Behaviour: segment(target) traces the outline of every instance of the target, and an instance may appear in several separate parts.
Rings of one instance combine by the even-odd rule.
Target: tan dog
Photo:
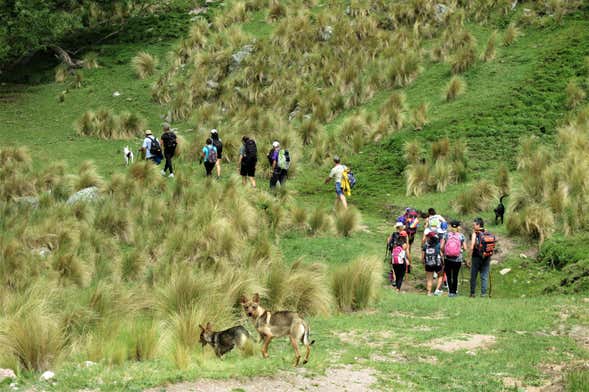
[[[261,350],[264,358],[268,358],[268,346],[273,338],[278,337],[288,336],[295,352],[295,357],[294,366],[298,366],[301,356],[297,342],[301,342],[306,347],[306,355],[303,364],[307,363],[310,355],[311,345],[315,342],[309,340],[309,336],[310,332],[308,324],[295,312],[289,311],[280,311],[271,313],[260,306],[260,302],[259,295],[256,293],[250,301],[244,295],[240,301],[247,315],[251,318],[254,325],[263,340],[263,345]]]

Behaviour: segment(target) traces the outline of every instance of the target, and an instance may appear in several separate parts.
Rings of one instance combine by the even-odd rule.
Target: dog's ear
[[[241,304],[246,304],[248,301],[247,297],[244,295],[242,295],[241,298]]]
[[[258,293],[255,293],[253,297],[253,301],[258,304],[259,304],[260,300],[259,295]]]
[[[209,331],[212,330],[212,326],[210,322],[207,322],[206,327],[205,329]]]
[[[199,328],[203,331],[206,329],[200,324],[199,323]]]

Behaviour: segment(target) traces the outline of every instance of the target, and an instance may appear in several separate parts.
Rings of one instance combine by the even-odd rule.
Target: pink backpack
[[[445,246],[445,254],[447,257],[458,258],[461,254],[461,247],[462,243],[460,233],[450,232],[447,239]]]
[[[395,246],[392,253],[392,263],[395,264],[403,264],[404,262],[404,257],[402,256],[403,250],[404,249],[400,246]]]

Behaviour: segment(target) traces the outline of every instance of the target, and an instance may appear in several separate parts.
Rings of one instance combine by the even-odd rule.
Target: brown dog
[[[244,295],[240,301],[247,315],[251,318],[254,325],[263,340],[263,345],[261,350],[264,358],[268,358],[268,347],[272,338],[277,337],[288,336],[295,352],[295,357],[294,366],[298,366],[301,356],[297,342],[301,342],[306,348],[306,355],[303,364],[308,362],[312,345],[315,341],[310,341],[310,332],[308,324],[295,312],[289,311],[280,311],[271,313],[260,306],[260,302],[259,295],[256,293],[250,301]]]

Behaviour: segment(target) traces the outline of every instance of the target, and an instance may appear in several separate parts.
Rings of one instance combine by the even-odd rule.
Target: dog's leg
[[[264,343],[262,347],[262,354],[264,358],[268,358],[269,356],[268,351],[268,347],[272,339],[272,336],[266,335],[264,339]]]
[[[297,367],[300,361],[301,356],[300,353],[297,342],[296,342],[295,338],[291,335],[289,335],[289,338],[292,346],[295,352],[295,359],[294,366]]]
[[[311,349],[311,345],[309,344],[305,346],[306,348],[306,353],[305,358],[303,362],[303,365],[308,363],[309,357],[310,357]]]

